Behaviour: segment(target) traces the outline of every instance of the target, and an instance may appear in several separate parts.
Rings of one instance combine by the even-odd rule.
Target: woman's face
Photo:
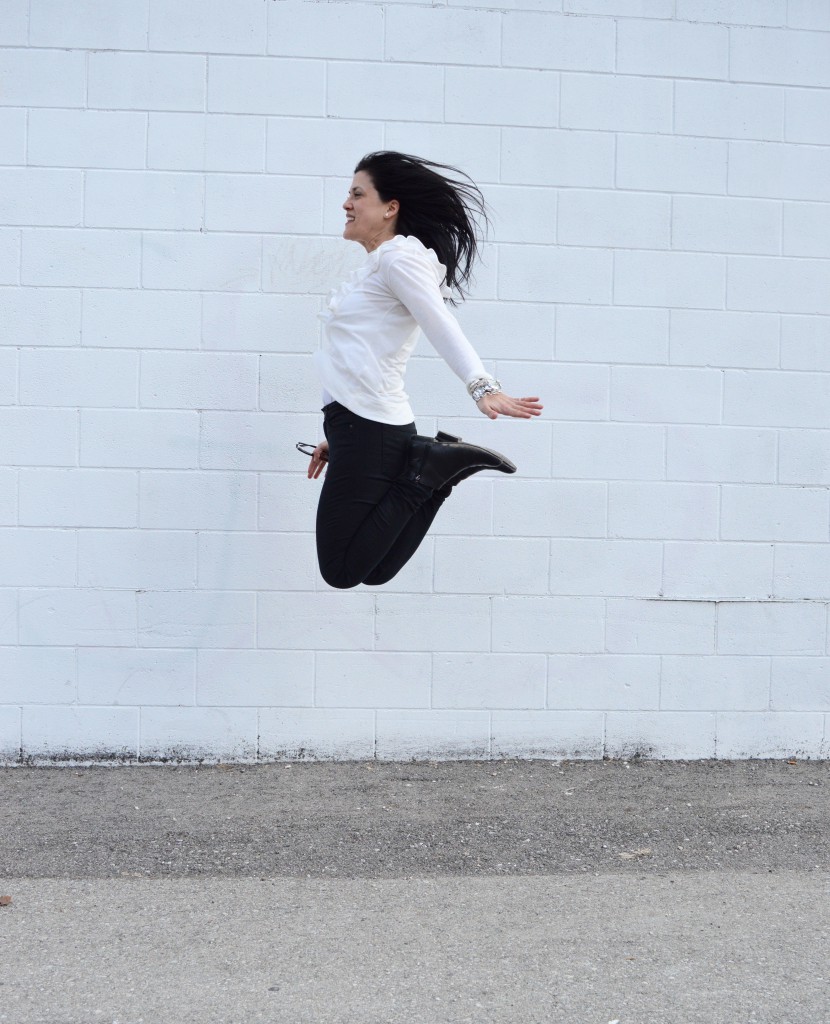
[[[343,233],[345,239],[359,242],[370,252],[377,248],[382,242],[394,237],[399,205],[397,200],[382,201],[368,173],[364,171],[360,171],[355,174],[346,201],[342,204],[346,214],[346,222]]]

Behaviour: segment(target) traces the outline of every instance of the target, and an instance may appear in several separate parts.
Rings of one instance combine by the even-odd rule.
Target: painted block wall
[[[0,748],[4,760],[528,757],[821,757],[830,754],[830,9],[825,0],[539,0],[404,2],[5,0],[0,25]],[[446,429],[508,453],[520,467],[516,477],[476,476],[456,492],[414,561],[387,588],[332,592],[316,575],[313,528],[317,492],[293,443],[321,436],[320,395],[312,366],[324,297],[364,255],[341,238],[343,197],[357,158],[385,146],[460,165],[483,187],[494,221],[472,298],[458,316],[486,363],[512,393],[542,395],[546,413],[534,423],[485,420],[429,345],[420,342],[407,379],[421,430]]]

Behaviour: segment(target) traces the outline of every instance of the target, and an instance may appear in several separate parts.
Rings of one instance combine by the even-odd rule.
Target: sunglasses
[[[297,450],[306,455],[313,456],[317,446],[313,444],[298,442],[295,446]],[[321,461],[326,462],[328,461],[328,457],[325,451],[321,453]]]

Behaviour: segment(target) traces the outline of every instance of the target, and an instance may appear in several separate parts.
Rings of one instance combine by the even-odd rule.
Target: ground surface
[[[0,893],[13,897],[0,911],[0,1021],[4,1024],[313,1024],[733,1024],[830,1024],[830,764],[813,762],[503,762],[15,768],[0,770]]]

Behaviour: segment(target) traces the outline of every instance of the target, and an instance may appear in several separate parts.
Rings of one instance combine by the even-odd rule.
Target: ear
[[[394,199],[389,202],[388,207],[388,211],[391,216],[395,216],[399,213],[400,207],[399,200]]]

